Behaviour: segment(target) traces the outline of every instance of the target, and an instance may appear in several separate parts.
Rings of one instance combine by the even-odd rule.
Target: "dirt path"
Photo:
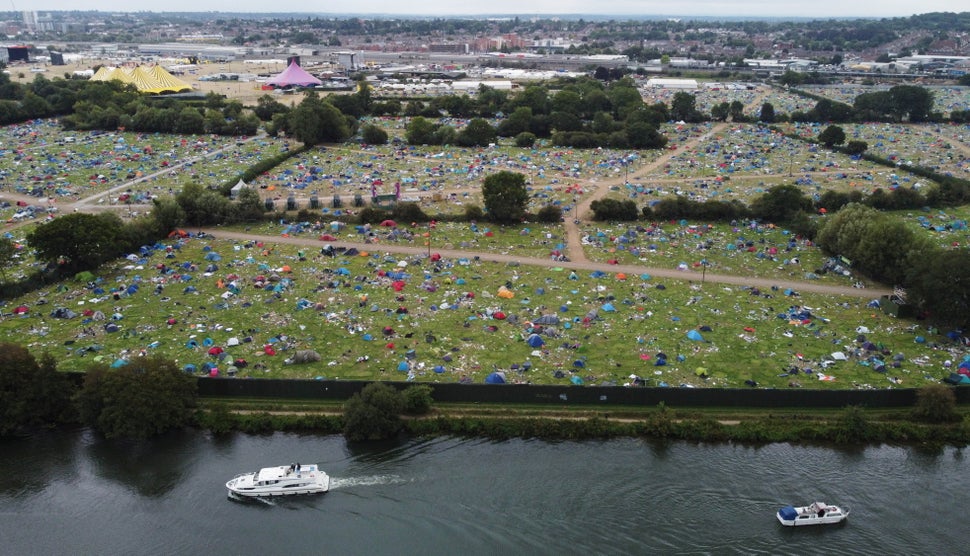
[[[573,270],[591,271],[596,270],[614,273],[622,272],[632,275],[648,274],[655,277],[692,281],[703,284],[707,282],[737,286],[757,287],[764,289],[776,288],[868,299],[891,293],[890,289],[880,288],[863,289],[844,286],[825,285],[812,282],[769,279],[721,274],[692,270],[681,270],[635,265],[612,265],[590,261],[584,253],[579,223],[584,215],[588,215],[591,203],[606,196],[614,186],[623,184],[630,179],[639,179],[638,174],[650,172],[661,167],[681,150],[666,153],[656,160],[642,165],[620,177],[601,180],[587,180],[584,185],[591,190],[575,208],[574,218],[564,222],[567,250],[571,260],[567,262],[554,261],[550,259],[451,249],[433,249],[438,253],[449,258],[477,257],[481,260],[505,264],[514,263],[550,268],[557,267]],[[214,228],[201,230],[214,236],[242,241],[263,241],[315,247],[323,246],[319,240],[302,237],[281,237],[230,231]],[[377,251],[410,255],[427,255],[427,249],[417,246],[338,241],[332,241],[331,244],[366,251]],[[708,132],[685,143],[682,147],[692,146],[700,143],[711,136],[721,133],[729,127],[730,123],[719,123],[712,127]],[[749,105],[758,105],[768,93],[761,93]]]
[[[574,209],[573,217],[564,223],[567,251],[571,260],[562,262],[543,258],[449,249],[434,249],[437,253],[450,258],[472,257],[501,264],[515,263],[549,268],[558,267],[571,270],[600,271],[633,275],[648,274],[655,277],[692,281],[702,285],[706,283],[753,287],[765,289],[775,288],[860,298],[872,298],[888,294],[890,290],[883,288],[862,289],[850,287],[818,284],[813,282],[782,280],[730,275],[692,270],[681,270],[628,264],[612,265],[590,261],[583,250],[580,223],[583,217],[590,215],[590,207],[593,202],[606,196],[614,186],[624,185],[627,181],[641,179],[642,175],[660,168],[683,149],[667,152],[657,159],[624,172],[624,176],[599,180],[595,178],[586,180],[584,185],[589,191]],[[204,155],[186,160],[178,164],[84,197],[72,203],[58,204],[61,211],[70,210],[88,212],[128,208],[104,204],[103,200],[115,193],[181,168],[190,163],[204,160],[232,147],[229,145]],[[283,237],[232,231],[216,228],[207,228],[202,230],[217,237],[242,241],[261,241],[314,247],[323,246],[319,240],[303,237]],[[371,244],[360,242],[335,241],[328,243],[364,251],[377,251],[410,255],[427,255],[427,249],[411,245]],[[681,147],[688,147],[696,145],[728,128],[730,123],[718,123],[707,132],[684,143]],[[3,196],[11,200],[33,201],[36,205],[37,198],[4,192]],[[6,231],[35,222],[30,220],[6,225]],[[757,106],[768,93],[764,92],[751,101],[748,106]],[[686,178],[658,180],[667,183],[675,183]],[[246,139],[250,141],[263,137],[259,135]],[[443,192],[420,192],[427,195]],[[744,179],[743,175],[732,179]]]
[[[695,270],[680,270],[634,265],[613,265],[588,261],[577,261],[561,262],[546,258],[539,258],[483,252],[435,248],[434,252],[449,258],[466,258],[477,257],[482,261],[505,264],[512,263],[550,268],[559,267],[564,269],[590,271],[597,270],[613,273],[623,272],[632,275],[648,274],[654,277],[693,281],[699,283],[716,283],[769,289],[776,286],[781,289],[790,288],[799,292],[811,292],[867,299],[890,294],[890,289],[878,288],[862,289],[844,286],[825,285],[812,282],[790,281],[699,272]],[[230,231],[218,228],[202,228],[201,231],[219,238],[247,241],[260,241],[272,243],[314,247],[322,247],[323,241],[307,237],[287,237]],[[356,248],[361,251],[375,251],[419,256],[428,254],[427,248],[407,245],[381,244],[370,244],[362,242],[328,241],[331,245]]]

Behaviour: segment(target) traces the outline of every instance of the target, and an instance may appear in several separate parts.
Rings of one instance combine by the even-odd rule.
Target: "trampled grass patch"
[[[897,320],[868,305],[868,299],[836,297],[632,276],[619,280],[616,273],[510,264],[468,258],[431,260],[425,256],[402,256],[381,252],[378,244],[368,253],[325,255],[315,248],[266,242],[194,239],[161,243],[149,253],[135,254],[104,269],[91,283],[67,282],[7,303],[0,327],[0,337],[55,356],[63,369],[82,369],[95,359],[110,364],[149,354],[164,355],[201,373],[206,364],[237,377],[279,377],[481,382],[494,371],[504,371],[507,382],[609,384],[642,383],[653,385],[744,388],[746,380],[761,387],[877,388],[918,385],[945,377],[944,361],[959,358],[963,348],[915,323]],[[322,359],[318,364],[284,365],[284,359],[303,349],[317,350]],[[845,354],[847,361],[832,362],[832,353]],[[17,305],[29,308],[26,314],[14,315]]]

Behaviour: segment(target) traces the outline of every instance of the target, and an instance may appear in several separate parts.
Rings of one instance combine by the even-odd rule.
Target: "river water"
[[[502,441],[449,438],[420,439],[366,446],[348,446],[342,437],[287,434],[212,436],[195,430],[144,442],[107,441],[84,429],[0,442],[0,554],[206,554],[392,554],[396,555],[463,554],[768,554],[791,553],[912,554],[967,554],[970,532],[965,521],[968,467],[962,450],[948,448],[932,456],[909,448],[887,446],[847,449],[788,445],[741,446],[728,444],[660,443],[637,439],[586,442]],[[226,496],[225,480],[263,465],[318,462],[333,477],[332,491],[324,495],[259,501],[236,501]],[[851,506],[852,512],[846,525],[792,529],[781,527],[773,516],[780,505],[817,500]]]

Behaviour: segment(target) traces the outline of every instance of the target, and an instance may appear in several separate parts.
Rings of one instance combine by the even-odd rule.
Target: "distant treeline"
[[[258,132],[260,124],[258,117],[239,102],[211,93],[203,99],[177,99],[140,94],[133,86],[114,81],[94,81],[54,78],[37,75],[31,83],[21,84],[11,81],[8,75],[0,73],[0,125],[7,125],[39,118],[59,117],[63,127],[68,130],[113,130],[121,129],[140,132],[158,132],[187,134],[252,135]]]

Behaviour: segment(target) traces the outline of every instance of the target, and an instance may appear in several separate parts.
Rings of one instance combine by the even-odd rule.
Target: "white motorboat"
[[[780,509],[777,513],[777,518],[782,525],[789,526],[801,526],[831,524],[836,524],[844,522],[849,514],[849,509],[834,505],[829,505],[822,502],[815,502],[807,506],[801,507],[787,506]]]
[[[304,494],[314,494],[327,492],[330,487],[330,477],[315,464],[304,465],[298,464],[294,464],[287,466],[280,466],[263,468],[258,471],[241,474],[235,477],[225,484],[231,494],[247,497],[265,497]]]

